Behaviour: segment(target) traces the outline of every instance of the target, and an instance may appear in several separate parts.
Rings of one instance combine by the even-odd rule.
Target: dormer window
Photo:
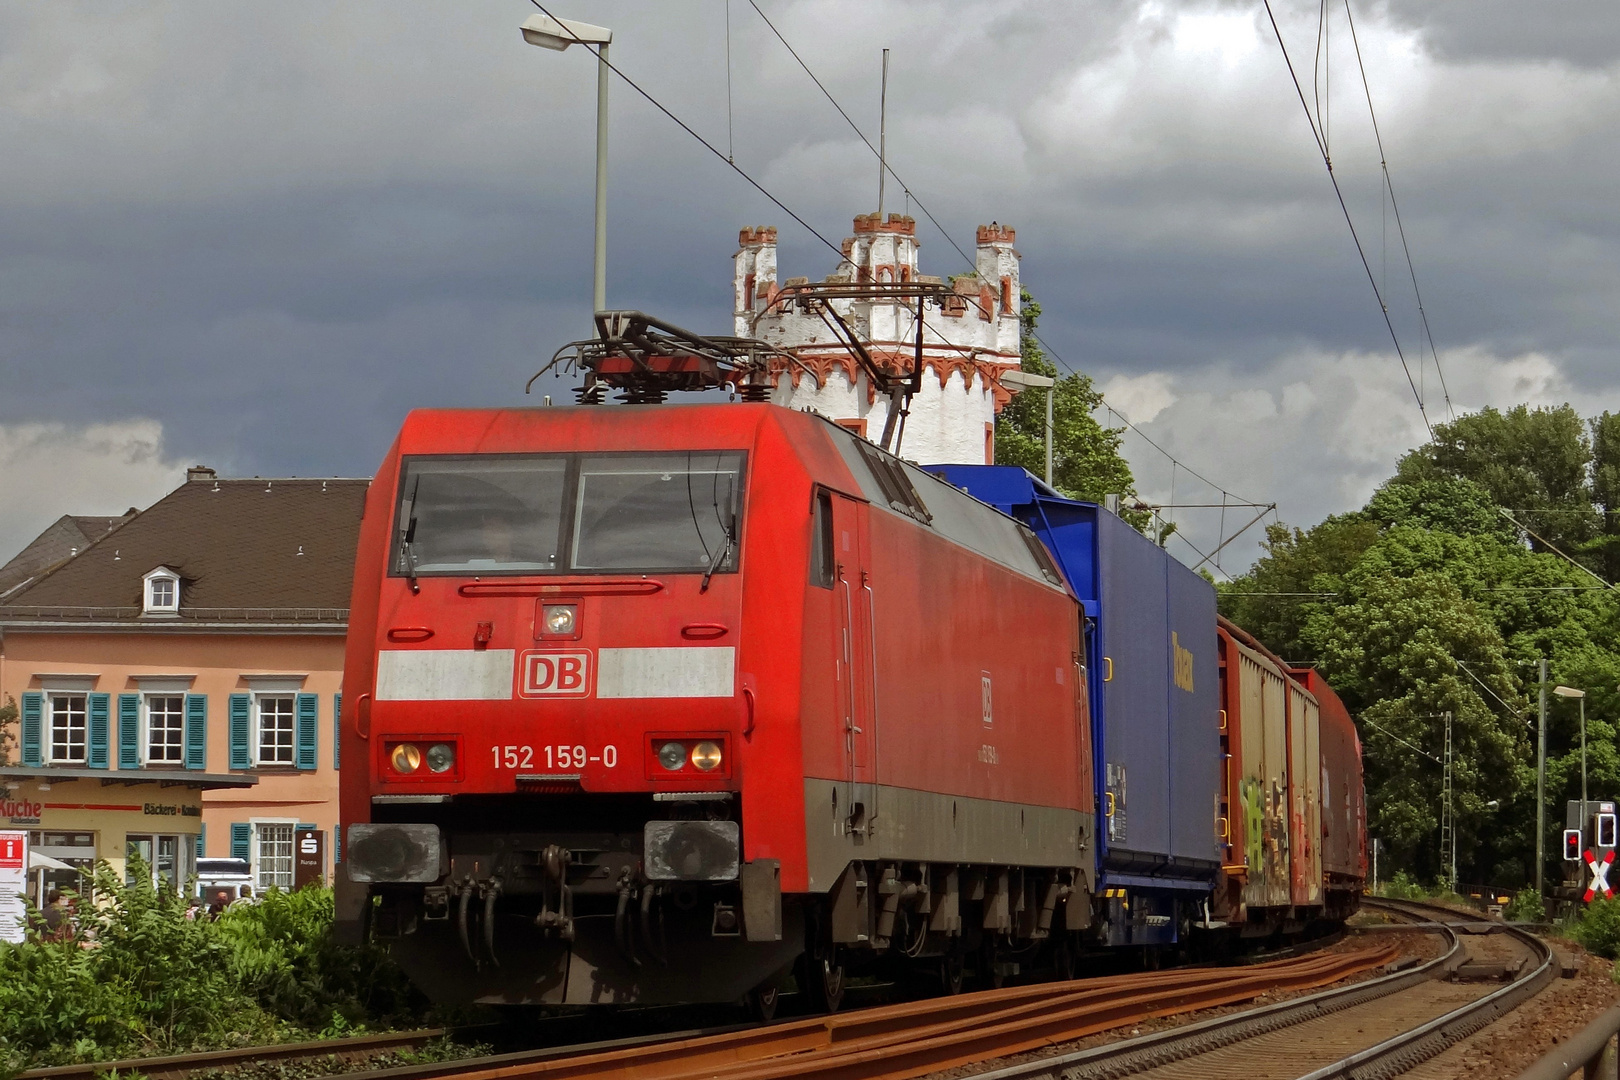
[[[144,576],[144,596],[143,613],[149,615],[177,615],[179,606],[180,579],[178,574],[166,567],[160,566]]]

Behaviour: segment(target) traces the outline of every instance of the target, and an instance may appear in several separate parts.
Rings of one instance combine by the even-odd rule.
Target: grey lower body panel
[[[1093,863],[1094,814],[1064,808],[974,798],[903,788],[807,778],[805,784],[807,866],[811,893],[827,892],[852,860],[1027,867],[1082,868],[1089,888]],[[851,821],[851,806],[861,807],[860,817]]]

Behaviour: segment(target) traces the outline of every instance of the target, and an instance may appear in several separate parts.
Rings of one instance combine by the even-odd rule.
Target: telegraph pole
[[[1535,882],[1537,896],[1544,896],[1545,799],[1544,795],[1546,754],[1547,694],[1547,661],[1542,657],[1539,662],[1539,705],[1537,765],[1536,828],[1535,849],[1536,853]]]

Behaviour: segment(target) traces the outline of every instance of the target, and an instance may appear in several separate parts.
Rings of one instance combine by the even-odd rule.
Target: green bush
[[[1598,899],[1587,906],[1570,929],[1571,936],[1589,952],[1610,959],[1620,958],[1620,898]]]
[[[1516,893],[1510,902],[1503,908],[1502,915],[1505,920],[1541,923],[1546,921],[1546,912],[1542,896],[1533,889],[1525,889]]]
[[[333,892],[323,888],[306,888],[293,893],[270,890],[257,905],[232,905],[216,924],[223,939],[229,944],[232,970],[240,986],[252,988],[260,1005],[278,1018],[324,1034],[356,1034],[369,1025],[411,1018],[417,1011],[417,1001],[405,977],[381,949],[374,946],[352,948],[333,944],[330,933],[334,909]]]
[[[258,904],[233,905],[217,920],[191,917],[185,897],[152,885],[145,867],[132,860],[133,884],[126,884],[103,863],[93,873],[94,900],[78,901],[75,933],[67,940],[0,944],[0,1076],[21,1067],[183,1052],[304,1038],[415,1019],[421,1009],[402,975],[376,947],[344,948],[331,942],[333,902],[330,890],[311,887],[292,894],[270,889]]]
[[[1431,893],[1403,869],[1381,885],[1379,892],[1381,896],[1392,899],[1417,901],[1427,899]]]

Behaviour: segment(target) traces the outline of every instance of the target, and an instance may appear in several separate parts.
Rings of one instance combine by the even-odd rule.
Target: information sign
[[[24,899],[27,890],[28,834],[22,831],[0,831],[0,940],[18,943],[23,942],[27,923]]]
[[[295,858],[294,889],[313,883],[318,884],[324,882],[324,832],[307,829],[297,831],[295,839]]]

